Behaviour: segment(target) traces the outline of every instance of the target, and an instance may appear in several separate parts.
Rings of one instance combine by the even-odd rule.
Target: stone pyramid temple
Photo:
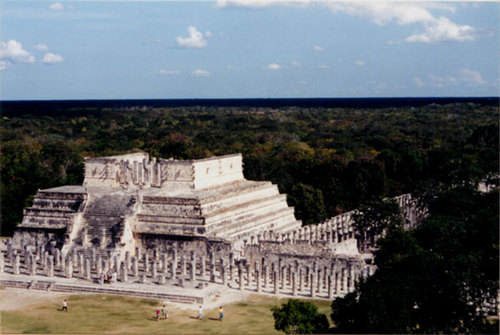
[[[58,187],[38,191],[32,206],[25,209],[24,218],[13,238],[14,242],[24,245],[46,240],[65,253],[93,248],[118,251],[122,254],[128,251],[133,253],[136,247],[142,247],[147,249],[166,248],[173,244],[185,249],[205,250],[209,248],[239,250],[249,237],[265,232],[282,233],[298,229],[302,224],[294,218],[294,210],[286,204],[286,195],[280,194],[277,186],[269,182],[246,180],[243,175],[242,156],[238,154],[197,160],[150,159],[147,153],[135,153],[124,155],[85,159],[85,176],[83,185]]]

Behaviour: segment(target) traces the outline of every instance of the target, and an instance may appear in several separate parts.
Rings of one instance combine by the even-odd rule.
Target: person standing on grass
[[[61,311],[65,311],[67,312],[68,310],[67,305],[67,301],[68,300],[64,299],[62,309]]]
[[[222,321],[224,315],[222,306],[220,306],[219,309],[219,321]]]
[[[197,318],[201,320],[203,319],[203,312],[201,304],[198,309],[198,314]]]
[[[156,312],[156,320],[159,321],[160,317],[160,309],[157,309]]]
[[[166,308],[166,307],[164,304],[161,310],[162,316],[165,320],[168,319],[168,314]]]

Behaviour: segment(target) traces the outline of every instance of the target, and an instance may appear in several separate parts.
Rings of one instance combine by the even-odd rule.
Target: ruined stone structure
[[[17,285],[2,279],[2,285],[36,287],[36,282],[21,280],[19,276],[44,276],[48,278],[77,279],[101,285],[105,273],[115,272],[120,283],[143,284],[146,289],[120,290],[121,294],[135,292],[142,296],[155,296],[174,301],[200,301],[161,292],[160,287],[189,287],[202,289],[206,285],[217,285],[238,290],[250,290],[259,293],[281,294],[330,299],[353,291],[355,281],[362,276],[369,276],[374,270],[374,265],[370,263],[370,256],[359,253],[351,222],[352,212],[342,214],[319,224],[302,227],[276,186],[268,182],[248,181],[243,176],[241,154],[187,161],[150,159],[145,152],[118,156],[85,159],[85,177],[83,185],[60,187],[38,191],[32,206],[25,209],[23,221],[0,255],[0,271],[15,276]],[[419,216],[409,194],[395,198],[403,210],[409,228],[418,221]],[[73,286],[73,290],[103,292],[104,288],[85,285]],[[70,290],[67,285],[57,282],[50,285],[53,290]]]

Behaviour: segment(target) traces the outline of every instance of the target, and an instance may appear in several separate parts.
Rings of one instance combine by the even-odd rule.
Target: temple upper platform
[[[151,188],[158,188],[168,190],[196,190],[219,185],[243,179],[242,154],[237,154],[196,160],[150,159],[148,153],[133,153],[124,155],[85,159],[85,178],[82,186],[93,187]]]

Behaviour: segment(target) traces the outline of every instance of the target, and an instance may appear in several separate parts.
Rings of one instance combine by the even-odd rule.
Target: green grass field
[[[224,321],[218,322],[218,309],[204,310],[204,320],[196,320],[197,306],[190,310],[175,308],[167,304],[169,319],[157,321],[155,317],[155,310],[160,307],[160,302],[156,300],[106,295],[73,295],[68,298],[69,312],[61,312],[61,303],[45,303],[28,307],[20,311],[1,311],[1,333],[49,333],[53,334],[64,333],[137,333],[218,334],[279,334],[274,328],[274,320],[270,308],[276,305],[286,303],[287,299],[278,299],[269,297],[255,296],[244,302],[234,303],[224,306]],[[314,301],[320,312],[330,316],[330,301]]]

